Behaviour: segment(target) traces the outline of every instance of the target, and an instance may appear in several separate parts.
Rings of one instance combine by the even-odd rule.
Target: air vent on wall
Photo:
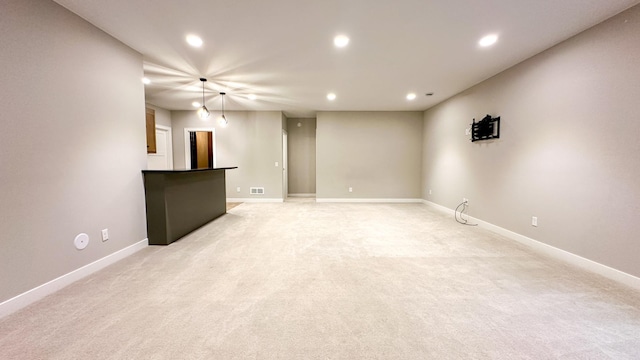
[[[253,195],[263,195],[264,193],[264,187],[250,187],[250,194]]]

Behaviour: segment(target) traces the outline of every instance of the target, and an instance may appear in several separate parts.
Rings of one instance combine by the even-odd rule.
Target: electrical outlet
[[[279,162],[276,161],[275,163],[275,167],[278,167],[279,166]]]
[[[238,193],[241,192],[241,188],[239,187],[237,187],[236,190]]]
[[[109,238],[108,229],[103,229],[102,232],[102,241],[107,241]]]
[[[538,221],[537,217],[533,216],[532,218],[531,225],[535,227],[539,226],[538,225]]]
[[[353,188],[351,187],[349,187],[348,189],[348,193],[349,191],[350,193],[353,192]]]
[[[430,188],[429,190],[429,195],[433,194],[432,193],[432,191]]]
[[[471,135],[471,130],[470,128],[466,128],[465,131],[465,135]]]

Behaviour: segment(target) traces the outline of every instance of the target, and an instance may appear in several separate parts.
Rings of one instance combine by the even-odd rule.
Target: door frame
[[[282,168],[283,176],[282,180],[283,188],[283,200],[286,200],[288,196],[288,132],[283,129],[282,132]]]
[[[172,128],[167,126],[156,124],[155,126],[154,137],[155,135],[155,131],[159,131],[158,130],[166,132],[167,139],[166,148],[166,153],[168,168],[169,170],[173,170],[173,152],[172,141],[173,143],[172,134]],[[155,153],[149,153],[148,156],[159,156]]]

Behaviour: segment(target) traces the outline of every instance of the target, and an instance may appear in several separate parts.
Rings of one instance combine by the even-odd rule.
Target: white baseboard
[[[131,255],[136,252],[148,246],[148,239],[144,239],[125,248],[111,254],[73,271],[23,293],[5,301],[0,304],[0,319],[23,308],[63,288],[108,266]]]
[[[422,199],[402,198],[393,199],[377,198],[316,198],[316,202],[333,203],[422,203],[423,201]]]
[[[423,203],[440,211],[452,215],[450,216],[454,216],[455,212],[455,210],[450,209],[441,205],[425,200],[422,200],[422,204]]]
[[[274,203],[283,202],[285,201],[281,198],[261,198],[258,197],[254,198],[227,198],[226,201],[229,202],[238,202],[257,203]]]
[[[537,252],[597,274],[636,289],[640,290],[640,278],[569,252],[552,246],[514,232],[465,214],[465,217],[472,223],[476,223],[481,227],[501,235],[505,237],[527,246]],[[453,217],[456,211],[443,206],[426,200],[422,200],[423,203],[429,206],[451,215]]]

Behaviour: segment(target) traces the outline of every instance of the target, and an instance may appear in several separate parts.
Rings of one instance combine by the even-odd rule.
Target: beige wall
[[[317,117],[317,170],[316,194],[318,199],[334,198],[419,199],[421,195],[421,161],[423,112],[318,112]],[[348,192],[349,187],[353,187],[353,193]]]
[[[146,104],[146,107],[150,108],[155,110],[155,121],[156,125],[160,125],[170,127],[172,126],[171,117],[171,112],[168,110],[150,104]]]
[[[636,276],[640,276],[640,222],[636,219],[640,211],[640,162],[637,157],[640,152],[640,100],[640,41],[640,6],[631,9],[460,94],[425,113],[423,179],[424,198],[452,209],[465,197],[470,198],[470,215],[523,235]],[[501,139],[493,141],[472,143],[464,135],[464,130],[473,118],[479,119],[486,114],[498,115],[502,117]],[[531,227],[531,216],[538,216],[538,227]]]
[[[290,118],[287,125],[288,131],[288,162],[289,166],[288,177],[288,182],[289,194],[316,194],[316,118]]]
[[[282,199],[282,113],[278,111],[268,111],[256,112],[242,111],[224,112],[230,124],[225,128],[221,128],[216,124],[217,114],[213,113],[210,118],[204,121],[198,118],[195,111],[171,111],[174,152],[174,169],[185,169],[185,128],[215,128],[215,147],[217,167],[230,167],[237,166],[237,169],[227,171],[227,177],[226,181],[228,198],[255,198]],[[264,196],[249,195],[249,187],[265,187],[265,192]],[[240,192],[235,191],[237,187],[241,188]],[[274,166],[277,161],[279,166]]]
[[[0,275],[0,303],[142,240],[146,237],[144,196],[141,170],[146,166],[144,90],[140,80],[143,75],[141,55],[51,1],[22,0],[3,0],[0,13],[0,59],[0,101],[2,128],[0,133]],[[82,231],[90,236],[88,247],[81,251],[74,249],[73,240]],[[100,241],[100,229],[109,228],[110,238],[107,242]]]

